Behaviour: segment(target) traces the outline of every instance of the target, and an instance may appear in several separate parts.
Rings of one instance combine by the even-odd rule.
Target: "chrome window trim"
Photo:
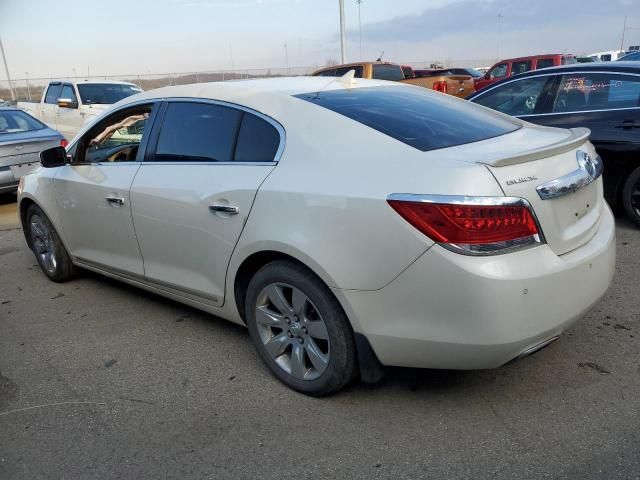
[[[148,162],[142,161],[141,164],[176,165],[188,165],[192,164],[201,165],[276,165],[280,160],[284,151],[286,140],[286,132],[283,126],[276,120],[260,112],[240,104],[220,100],[196,97],[166,97],[159,100],[169,103],[196,103],[216,105],[231,108],[252,114],[264,120],[274,127],[278,131],[280,139],[279,145],[272,161],[266,162],[257,161],[253,162],[158,162]]]
[[[530,75],[520,78],[516,77],[499,85],[495,85],[484,89],[475,96],[469,100],[473,103],[478,103],[473,100],[475,100],[482,97],[497,88],[502,87],[511,83],[528,79],[533,78],[564,75],[575,74],[601,74],[624,75],[640,77],[640,73],[636,73],[615,71],[601,71],[590,71],[555,72],[536,75]],[[640,105],[636,107],[631,107],[591,110],[585,110],[565,112],[554,112],[535,114],[518,115],[517,118],[526,118],[534,116],[536,117],[540,116],[561,115],[584,113],[630,110],[640,109]]]
[[[455,253],[470,256],[486,256],[507,254],[536,247],[547,243],[538,218],[529,201],[521,197],[496,197],[453,195],[421,194],[395,193],[387,196],[387,200],[410,202],[456,205],[487,206],[519,206],[528,208],[533,218],[539,234],[499,243],[474,245],[464,244],[453,244],[434,242],[440,246]]]
[[[594,159],[587,153],[579,149],[576,153],[578,165],[577,169],[562,176],[542,184],[536,187],[536,191],[542,200],[547,200],[560,197],[576,191],[587,186],[597,180],[603,174],[603,162],[598,154]]]

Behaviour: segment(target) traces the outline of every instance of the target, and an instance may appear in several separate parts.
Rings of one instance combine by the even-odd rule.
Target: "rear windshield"
[[[127,97],[141,92],[142,90],[135,85],[117,84],[92,84],[78,84],[78,88],[83,104],[113,104]]]
[[[46,128],[45,125],[29,115],[19,110],[0,110],[0,134],[18,133],[39,130]]]
[[[422,151],[427,151],[480,141],[509,133],[520,128],[520,124],[467,102],[461,101],[439,93],[434,93],[420,87],[377,87],[348,89],[296,95],[297,97],[345,116]]]

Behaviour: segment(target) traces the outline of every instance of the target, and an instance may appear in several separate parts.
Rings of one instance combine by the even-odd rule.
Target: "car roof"
[[[125,85],[129,85],[138,86],[131,82],[111,80],[106,79],[104,80],[84,80],[62,79],[56,79],[58,80],[53,80],[49,82],[50,84],[63,83],[74,83],[78,85],[87,84],[112,84]]]
[[[526,56],[514,58],[504,59],[496,63],[497,64],[508,62],[513,62],[529,60],[542,58],[555,57],[575,56],[574,54],[566,53],[550,53],[548,54],[543,54]]]
[[[399,86],[398,82],[393,82],[380,80],[354,79],[349,83],[340,81],[340,77],[321,77],[304,76],[300,77],[282,77],[261,79],[239,80],[234,80],[171,86],[145,91],[135,95],[127,97],[113,106],[116,107],[138,102],[142,100],[161,100],[167,98],[190,98],[219,101],[244,106],[274,117],[278,117],[284,105],[298,102],[294,95],[316,92],[381,86]]]

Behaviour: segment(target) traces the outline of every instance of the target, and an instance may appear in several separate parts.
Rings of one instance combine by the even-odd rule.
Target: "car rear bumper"
[[[0,167],[0,193],[14,192],[17,191],[18,182],[15,178],[10,168],[8,167]]]
[[[599,228],[588,243],[559,257],[546,245],[506,255],[475,257],[460,255],[435,245],[390,284],[378,291],[352,291],[340,290],[336,292],[354,325],[354,329],[367,337],[380,362],[385,365],[427,368],[460,369],[480,369],[497,367],[521,355],[529,353],[560,334],[583,316],[606,292],[612,280],[615,269],[615,223],[610,210],[607,206],[601,215]]]

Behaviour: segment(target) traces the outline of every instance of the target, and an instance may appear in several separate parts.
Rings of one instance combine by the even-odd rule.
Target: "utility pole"
[[[30,89],[29,81],[28,76],[28,72],[25,72],[25,79],[27,90],[29,101],[33,100],[32,99]]]
[[[363,61],[362,50],[362,32],[361,11],[361,5],[363,2],[363,0],[356,0],[356,2],[358,6],[358,10],[359,32],[359,52],[360,56],[359,60]]]
[[[341,63],[343,64],[347,63],[346,47],[345,26],[344,4],[344,0],[339,0],[340,18],[340,24],[341,46]]]
[[[12,99],[12,101],[16,101],[15,94],[11,80],[9,71],[4,51],[4,49],[0,38],[0,50],[2,57],[8,82],[11,95]]]
[[[624,21],[622,36],[620,48],[620,50],[624,50],[625,32],[626,34],[627,24],[627,16],[625,16]]]

